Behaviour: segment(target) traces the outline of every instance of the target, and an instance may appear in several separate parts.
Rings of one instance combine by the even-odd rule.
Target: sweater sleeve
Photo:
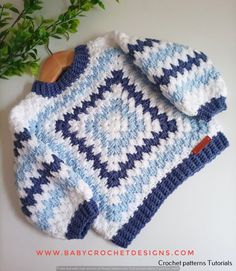
[[[142,39],[130,38],[124,34],[120,34],[118,38],[121,48],[130,55],[134,63],[163,94],[176,108],[187,115],[196,117],[208,121],[216,114],[226,109],[226,105],[225,101],[226,95],[226,88],[225,83],[221,75],[212,62],[204,53],[176,43],[166,42],[153,39]]]
[[[17,131],[13,131],[14,139],[15,168],[16,176],[16,183],[19,195],[23,213],[28,219],[32,223],[41,230],[56,238],[69,239],[81,239],[85,236],[94,220],[98,214],[98,209],[93,197],[93,193],[90,187],[74,172],[72,168],[65,163],[58,155],[52,152],[48,146],[38,141],[34,134],[32,136],[27,128],[20,129],[18,124]]]

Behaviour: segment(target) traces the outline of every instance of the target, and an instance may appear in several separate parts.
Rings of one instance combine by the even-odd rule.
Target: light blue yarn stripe
[[[59,207],[61,203],[61,200],[68,198],[68,192],[69,188],[74,188],[79,186],[78,178],[71,170],[70,174],[71,174],[69,178],[64,180],[59,181],[61,182],[56,181],[55,184],[55,189],[52,190],[48,192],[49,196],[50,197],[46,200],[42,201],[44,207],[42,210],[38,211],[37,212],[38,225],[42,228],[41,229],[45,230],[49,229],[50,224],[49,226],[48,219],[53,219],[55,215],[54,213],[54,209]]]
[[[97,61],[99,63],[93,67],[92,67],[91,71],[89,75],[90,80],[85,80],[75,88],[69,92],[67,96],[61,101],[55,101],[53,105],[46,106],[36,117],[36,119],[30,121],[29,126],[30,133],[33,134],[35,133],[35,129],[36,123],[38,127],[38,131],[43,131],[43,125],[45,121],[49,115],[55,113],[58,109],[58,108],[62,107],[76,99],[76,97],[84,95],[87,89],[91,87],[93,83],[100,79],[104,73],[106,73],[109,68],[106,64],[111,62],[120,52],[121,50],[107,49],[104,54],[100,56]],[[22,159],[19,160],[19,166],[23,165],[22,166],[22,171],[28,168],[28,159],[24,157],[29,154],[21,154]]]
[[[60,158],[66,162],[75,172],[75,176],[80,176],[93,190],[93,187],[96,191],[100,191],[99,187],[93,180],[93,179],[83,174],[85,172],[77,162],[75,158],[71,153],[67,153],[67,151],[65,147],[61,145],[59,146],[52,142],[51,148],[53,152],[56,150]],[[167,153],[172,152],[174,148],[180,148],[179,150],[181,153],[181,147],[184,148],[188,139],[197,134],[195,131],[198,126],[196,121],[192,119],[193,131],[189,133],[184,135],[178,142],[175,142],[174,146],[168,146]],[[107,216],[108,221],[113,221],[120,218],[121,212],[123,212],[125,207],[127,208],[127,206],[122,207],[118,205],[117,207],[112,206],[112,210],[116,209],[115,217],[110,215]],[[94,197],[95,201],[99,203],[101,207],[107,205],[109,205],[107,201],[107,196],[98,193],[94,193]],[[135,185],[135,182],[132,187],[127,187],[127,191],[126,195],[129,199],[128,202],[132,202],[132,190]],[[46,214],[50,214],[51,207],[50,202],[44,211]],[[44,221],[43,216],[45,215],[38,213],[39,221]],[[144,177],[144,182],[148,180],[148,175]],[[47,138],[47,134],[44,134],[46,140],[50,140]],[[41,226],[45,228],[45,222]],[[162,164],[162,159],[160,159],[159,163]],[[203,128],[203,133],[207,133],[206,132]],[[157,164],[157,161],[152,162]],[[149,168],[154,166],[152,164]],[[203,125],[202,127],[206,129]]]
[[[141,58],[136,60],[138,64],[144,73],[148,73],[150,69],[154,69],[156,68],[163,67],[163,63],[168,57],[172,57],[177,53],[181,53],[184,49],[188,48],[187,47],[177,44],[166,44],[166,47],[162,48],[157,51],[150,51],[149,55],[147,59],[143,59]]]
[[[101,143],[103,147],[108,149],[107,156],[117,155],[121,153],[123,148],[128,146],[130,140],[136,137],[140,131],[143,132],[144,130],[144,120],[138,120],[137,116],[135,112],[129,112],[128,104],[126,104],[120,99],[112,100],[110,105],[103,108],[102,111],[97,114],[95,118],[92,115],[92,120],[88,120],[85,128],[87,133],[92,133],[94,139],[99,138]],[[111,115],[109,114],[114,113],[121,113],[123,118],[127,119],[128,123],[129,129],[128,131],[122,132],[120,137],[112,140],[108,137],[110,136],[106,134],[101,127],[100,122],[105,119],[105,120]]]
[[[185,133],[183,137],[175,141],[173,145],[167,146],[165,153],[161,155],[157,153],[156,157],[157,158],[150,162],[148,169],[142,170],[142,173],[140,175],[132,177],[134,183],[126,188],[126,193],[120,196],[121,202],[120,204],[113,206],[111,212],[107,211],[106,215],[106,219],[109,221],[117,222],[121,220],[123,212],[127,212],[129,204],[135,200],[136,193],[141,193],[143,185],[147,184],[152,176],[155,176],[159,170],[161,170],[165,167],[166,163],[174,160],[176,156],[180,155],[185,147],[192,144],[193,140],[198,141],[200,140],[201,136],[207,134],[208,130],[207,123],[203,123],[201,133],[196,133],[194,128],[191,132]],[[135,195],[133,192],[135,189]]]
[[[59,181],[57,180],[55,183],[55,188],[48,192],[50,196],[48,200],[43,201],[44,207],[41,211],[37,211],[37,215],[38,223],[41,229],[45,230],[49,228],[48,220],[54,217],[53,209],[59,206],[60,205],[60,201],[63,197],[64,200],[67,196],[67,192],[69,187],[74,188],[79,185],[78,176],[71,170],[69,174],[70,176],[68,179]],[[25,181],[24,177],[26,173],[32,171],[32,170],[35,165],[36,161],[39,162],[38,159],[38,155],[40,155],[44,154],[47,150],[45,145],[40,144],[39,146],[34,148],[30,153],[28,157],[29,158],[31,163],[26,163],[24,168],[25,169],[21,168],[17,171],[17,180]]]
[[[75,187],[79,184],[78,180],[78,176],[76,176],[71,170],[70,174],[70,178],[66,179],[67,180],[62,180],[62,186],[59,181],[55,182],[55,189],[52,189],[49,193],[50,196],[48,200],[43,201],[44,205],[44,209],[41,209],[43,210],[37,212],[38,224],[40,228],[44,230],[48,229],[49,225],[47,220],[54,217],[53,208],[58,207],[60,204],[60,199],[62,198],[66,198],[67,194],[67,191],[68,187]],[[20,167],[16,174],[17,174],[17,181],[19,182],[25,181],[25,174],[32,171],[35,164],[38,159],[38,155],[40,155],[44,154],[47,150],[45,146],[41,144],[37,147],[36,147],[29,153],[28,158],[31,163],[25,163],[25,167]]]
[[[21,162],[22,163],[18,163],[18,167],[16,169],[16,176],[17,182],[19,182],[20,183],[25,181],[25,174],[32,171],[35,166],[35,164],[38,160],[38,156],[40,156],[46,153],[47,151],[47,149],[45,145],[41,144],[33,148],[25,154],[20,156],[22,157]]]
[[[196,76],[196,77],[189,79],[181,84],[176,85],[176,86],[175,90],[171,96],[171,100],[174,102],[180,102],[184,99],[184,95],[186,95],[186,93],[197,92],[199,88],[203,85],[204,86],[208,85],[210,80],[214,80],[218,79],[220,74],[219,73],[213,66],[211,69],[204,69],[204,73]]]
[[[57,154],[67,165],[73,169],[75,173],[74,176],[75,176],[74,180],[78,180],[80,178],[89,185],[92,190],[93,186],[96,191],[99,191],[99,186],[93,181],[92,177],[87,176],[85,169],[81,167],[77,161],[77,158],[64,147],[65,146],[55,144],[43,130],[42,132],[46,142],[52,142],[49,143],[50,147],[50,151]],[[46,150],[42,142],[39,146],[33,149],[30,153],[25,156],[24,161],[18,171],[18,179],[25,181],[25,174],[31,171],[37,160],[37,156]],[[37,212],[38,218],[39,227],[45,230],[48,224],[45,221],[45,214],[47,214],[47,218],[53,218],[54,214],[51,211],[53,207],[49,201],[47,204],[45,201],[46,205],[44,210]],[[107,205],[107,200],[105,195],[103,197],[97,193],[94,193],[93,197],[95,201],[100,203],[100,206],[104,206]],[[55,192],[59,194],[58,195],[62,196],[65,194],[63,190],[59,192]],[[52,194],[54,190],[50,192]],[[64,191],[66,188],[64,186]]]
[[[74,169],[76,177],[77,175],[77,174],[81,175],[81,171],[77,169],[81,166],[76,163],[75,168],[72,164],[71,161],[76,161],[75,157],[69,153],[67,153],[66,148],[61,145],[59,146],[53,143],[52,143],[51,147],[50,145],[52,151],[56,149],[58,154],[61,159],[65,161],[68,165],[69,166]],[[39,221],[44,221],[42,225],[39,225],[43,228],[45,228],[45,224],[44,217],[45,217],[44,213],[48,214],[48,219],[49,218],[53,218],[49,216],[49,214],[53,214],[51,211],[53,207],[50,203],[49,201],[48,203],[45,207],[45,211],[44,209],[43,212],[39,212],[37,213]],[[91,187],[92,183],[95,189],[99,189],[98,185],[97,185],[91,180],[88,181],[88,177],[86,181]],[[129,194],[132,190],[133,186],[130,187],[126,189],[129,189],[127,197],[131,197],[133,196]],[[123,210],[123,208],[119,206],[116,207],[116,212],[120,211],[121,213]],[[107,198],[106,195],[103,195],[103,203],[107,202]],[[94,197],[96,202],[97,200],[96,196],[99,194],[95,192]],[[44,150],[45,149],[41,147],[43,146],[41,144],[38,148],[39,150],[43,149]],[[114,218],[110,217],[107,217],[108,220],[114,220]],[[33,163],[37,160],[36,156],[35,155]],[[47,136],[48,135],[44,134],[46,140],[48,140]],[[185,142],[186,138],[184,138],[180,141]],[[39,151],[35,152],[39,154]],[[118,219],[118,212],[117,214],[116,213]],[[132,197],[130,200],[132,201]]]
[[[59,207],[61,198],[65,198],[66,196],[66,192],[62,190],[57,187],[58,188],[54,190],[49,192],[50,198],[47,200],[42,201],[44,207],[42,210],[38,211],[35,213],[37,217],[37,225],[43,230],[48,230],[50,227],[48,221],[50,219],[54,218],[55,214],[54,213],[54,208]]]
[[[196,133],[190,132],[173,145],[168,147],[166,153],[170,154],[169,158],[164,160],[160,157],[150,163],[150,166],[138,176],[133,177],[133,185],[126,187],[126,193],[120,197],[122,202],[123,203],[116,206],[112,206],[111,213],[107,212],[106,215],[106,219],[109,221],[118,221],[121,219],[122,213],[128,211],[128,203],[132,202],[136,198],[132,191],[135,188],[137,192],[142,192],[142,185],[148,182],[150,177],[154,175],[157,170],[162,168],[166,165],[164,164],[172,159],[173,159],[181,152],[184,147],[188,142],[194,135],[199,135]],[[44,209],[37,212],[38,223],[41,228],[45,230],[49,228],[48,219],[53,219],[54,216],[53,209],[59,205],[59,200],[66,198],[66,185],[62,190],[56,186],[54,190],[50,191],[50,196],[49,200],[44,201]],[[68,156],[66,153],[66,157],[62,157],[66,150],[61,144],[60,149],[59,157],[65,161]],[[103,203],[109,205],[107,201],[107,196],[102,194],[103,198]],[[94,198],[97,203],[96,195],[99,193],[94,193]],[[75,169],[75,173],[76,177],[79,171]],[[56,198],[57,204],[53,198]],[[95,189],[99,189],[98,188],[97,184]],[[51,146],[53,150],[55,146]],[[73,156],[71,159],[75,159]],[[88,185],[92,185],[89,182]],[[176,154],[176,150],[178,151]],[[67,163],[70,161],[66,161]],[[153,168],[156,167],[156,169]]]
[[[83,173],[87,171],[85,171],[85,169],[81,167],[77,161],[76,157],[74,157],[72,153],[67,153],[66,147],[65,147],[61,145],[59,146],[53,143],[54,144],[50,146],[53,152],[57,152],[58,156],[73,170],[74,170],[74,177],[73,179],[78,181],[79,177],[80,178],[89,185],[92,190],[94,189],[97,190],[99,189],[99,186],[95,184],[91,177],[89,177]],[[38,222],[40,225],[40,227],[44,227],[49,224],[45,221],[45,216],[47,219],[51,219],[55,216],[52,209],[56,206],[54,206],[54,202],[50,199],[49,200],[44,202],[45,207],[42,211],[38,211],[37,215],[38,217]],[[60,199],[65,199],[67,190],[66,186],[62,186],[64,187],[61,187],[61,192],[59,188],[55,188],[55,190],[50,191],[51,198],[52,197],[57,197]],[[106,201],[105,197],[102,201],[97,192],[93,194],[93,199],[97,202],[101,202],[101,204],[106,205]],[[79,181],[77,184],[78,185]]]
[[[118,49],[108,49],[98,58],[97,63],[97,64],[92,67],[91,66],[91,70],[83,81],[82,79],[79,84],[75,86],[76,85],[71,86],[71,91],[66,95],[64,99],[55,101],[53,105],[51,104],[47,106],[37,115],[37,119],[31,121],[29,126],[31,134],[35,132],[35,124],[42,125],[43,122],[44,124],[45,116],[47,119],[48,114],[54,113],[56,111],[60,108],[66,105],[71,103],[73,101],[84,95],[88,88],[91,88],[93,84],[100,80],[101,77],[108,72],[110,68],[108,64],[112,63],[113,59],[122,52]]]

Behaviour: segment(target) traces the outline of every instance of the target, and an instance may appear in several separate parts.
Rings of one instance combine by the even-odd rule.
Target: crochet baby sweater
[[[85,44],[76,47],[72,65],[53,83],[46,83],[36,80],[32,87],[32,91],[11,111],[10,118],[11,129],[14,137],[14,145],[16,182],[23,213],[37,228],[56,238],[69,239],[83,239],[90,228],[107,239],[122,247],[127,247],[158,209],[166,198],[188,177],[198,171],[228,146],[228,141],[221,131],[213,116],[225,109],[226,88],[222,77],[205,54],[182,45],[148,38],[144,39],[134,38],[120,32],[110,32]]]

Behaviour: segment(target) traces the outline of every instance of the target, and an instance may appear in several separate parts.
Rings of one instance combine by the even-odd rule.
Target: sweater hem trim
[[[173,191],[189,177],[193,175],[201,169],[223,151],[229,144],[227,139],[222,132],[218,132],[218,134],[212,138],[211,142],[199,153],[197,155],[192,153],[186,158],[182,162],[163,178],[161,182],[157,184],[155,188],[153,188],[151,193],[148,195],[144,201],[138,208],[133,215],[126,224],[125,223],[112,238],[112,242],[119,246],[126,248],[132,241],[141,230],[151,219],[157,211],[164,201]]]
[[[94,200],[92,199],[89,201],[85,201],[84,203],[80,204],[78,208],[75,212],[67,228],[67,233],[66,231],[65,237],[70,240],[71,239],[83,239],[87,233],[98,214],[98,208]]]
[[[214,116],[227,108],[226,103],[226,98],[222,96],[218,97],[220,98],[213,98],[208,102],[201,106],[199,109],[196,117],[198,118],[206,121],[210,121],[212,118]]]

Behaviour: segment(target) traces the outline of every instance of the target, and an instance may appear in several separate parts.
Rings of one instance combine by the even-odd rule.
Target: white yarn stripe
[[[181,53],[177,52],[175,52],[173,56],[167,56],[164,61],[161,61],[157,63],[155,68],[149,68],[147,73],[151,76],[149,77],[157,76],[159,77],[164,75],[163,70],[163,68],[168,69],[172,69],[172,65],[178,66],[179,64],[179,60],[186,61],[188,60],[187,56],[194,57],[195,57],[194,51],[192,49],[188,48],[183,48],[183,50]],[[154,53],[158,53],[159,50],[167,48],[167,46],[174,46],[169,43],[162,43],[161,45],[154,43],[156,44],[152,47],[146,47],[143,54],[138,52],[136,55],[136,58],[134,62],[136,65],[142,67],[142,63],[145,61],[152,61],[151,54]]]
[[[119,167],[117,163],[120,162],[126,162],[127,160],[126,153],[132,153],[137,152],[133,145],[140,146],[144,144],[143,140],[144,138],[148,139],[153,137],[151,131],[153,130],[157,131],[160,130],[160,125],[158,120],[152,123],[151,122],[151,117],[148,112],[143,115],[141,105],[135,108],[134,100],[133,98],[129,99],[130,100],[125,99],[125,103],[129,106],[129,112],[135,112],[137,117],[144,122],[145,128],[145,132],[139,132],[138,138],[130,139],[129,144],[126,149],[124,147],[122,154],[119,155],[109,156],[102,150],[101,139],[95,139],[93,135],[89,135],[85,133],[85,125],[90,118],[96,116],[99,112],[98,108],[104,108],[105,106],[109,106],[111,99],[122,97],[124,100],[124,93],[127,97],[126,91],[122,93],[122,88],[118,85],[116,89],[115,88],[116,93],[112,92],[108,92],[104,94],[105,100],[100,100],[97,104],[97,108],[88,108],[88,114],[82,114],[79,122],[75,121],[75,120],[70,122],[71,126],[71,132],[76,131],[78,132],[78,138],[86,138],[87,146],[94,145],[94,154],[102,154],[101,158],[102,162],[108,162],[108,166],[109,170],[114,170]],[[114,164],[115,160],[117,162]]]
[[[15,133],[18,133],[22,131],[22,127],[28,127],[31,120],[33,120],[37,118],[37,114],[42,111],[45,106],[49,105],[52,101],[48,99],[43,98],[42,96],[38,96],[38,95],[32,92],[30,92],[22,101],[11,110],[9,118],[10,128],[11,126],[11,131]]]
[[[220,98],[221,96],[225,97],[226,93],[226,87],[224,81],[220,78],[216,80],[210,80],[208,85],[207,88],[197,89],[199,90],[194,90],[191,92],[186,93],[183,99],[182,103],[176,103],[176,107],[180,110],[184,111],[185,112],[189,114],[187,115],[193,116],[197,114],[199,108],[206,103],[211,102],[209,101],[213,98]],[[208,95],[205,95],[207,91]],[[192,101],[196,101],[193,104]]]
[[[144,199],[158,183],[157,180],[160,180],[164,178],[168,172],[169,172],[186,158],[189,156],[189,147],[186,147],[183,151],[181,155],[175,157],[175,161],[172,163],[167,163],[165,169],[164,168],[162,172],[158,172],[161,173],[151,178],[149,184],[145,186],[143,186],[143,190],[142,193],[139,193],[135,194],[135,196],[136,200],[132,203],[129,205],[129,209],[128,212],[124,212],[121,221],[117,223],[113,222],[108,222],[105,217],[104,214],[100,213],[93,225],[93,229],[98,233],[102,235],[107,239],[112,239],[112,238],[124,224],[126,224],[133,215],[134,213],[142,203]],[[213,136],[217,134],[217,129],[213,128],[211,132],[210,136]],[[192,142],[192,147],[193,147],[199,142]]]
[[[202,76],[206,70],[212,67],[210,62],[209,61],[205,62],[202,60],[200,60],[200,65],[198,66],[197,67],[194,63],[192,66],[190,71],[189,71],[185,69],[183,74],[179,73],[178,72],[177,78],[173,77],[170,77],[170,81],[166,88],[166,90],[167,88],[170,95],[171,95],[176,91],[176,87],[181,86],[188,81],[192,81],[196,78],[196,74],[198,76]]]

